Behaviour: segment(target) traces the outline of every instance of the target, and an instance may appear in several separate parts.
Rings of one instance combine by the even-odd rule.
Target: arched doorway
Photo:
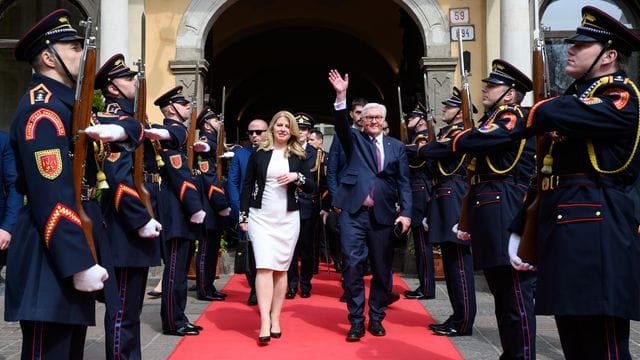
[[[399,113],[396,86],[401,85],[403,93],[403,111],[407,111],[415,105],[416,98],[423,99],[423,59],[428,55],[438,59],[450,57],[448,22],[436,1],[429,0],[417,1],[308,1],[303,9],[296,0],[232,1],[192,1],[184,15],[178,30],[175,73],[178,84],[192,85],[193,71],[185,72],[185,63],[194,63],[198,57],[207,59],[209,66],[203,88],[207,100],[219,112],[222,85],[227,89],[226,116],[227,140],[234,140],[250,120],[257,117],[268,119],[278,110],[304,111],[313,115],[317,122],[331,123],[332,94],[326,79],[328,69],[335,67],[344,72],[349,72],[351,81],[350,97],[360,96],[387,104],[392,129],[397,135]],[[444,97],[451,87],[444,86]]]

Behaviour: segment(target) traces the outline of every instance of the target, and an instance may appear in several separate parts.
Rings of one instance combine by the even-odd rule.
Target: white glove
[[[323,210],[321,210],[319,214],[322,219],[323,224],[326,225],[326,221],[329,214],[327,211]]]
[[[90,292],[97,291],[103,289],[104,285],[103,283],[108,279],[108,275],[106,269],[96,264],[89,268],[74,274],[73,277],[73,284],[75,289],[81,291],[86,292]]]
[[[97,124],[99,125],[88,126],[83,132],[93,139],[108,142],[114,142],[121,141],[125,140],[127,136],[123,127],[113,124]]]
[[[150,128],[152,129],[146,129],[144,130],[145,136],[146,137],[152,140],[168,140],[171,138],[168,130],[164,129]]]
[[[200,210],[192,215],[190,219],[190,222],[196,224],[202,224],[204,221],[206,214],[207,213],[203,210]]]
[[[228,207],[224,209],[217,212],[218,215],[225,217],[229,216],[231,209],[232,208]]]
[[[427,218],[425,217],[423,218],[421,223],[423,227],[425,232],[428,232],[429,230],[429,226],[427,222]]]
[[[138,233],[139,237],[144,238],[154,238],[160,235],[160,231],[162,230],[162,226],[159,222],[152,218],[146,223],[146,224],[138,229]]]
[[[508,244],[508,252],[511,264],[514,269],[521,271],[531,271],[536,270],[535,266],[534,266],[522,261],[522,260],[517,254],[518,248],[521,240],[521,236],[515,233],[511,233]]]
[[[233,158],[235,155],[235,153],[231,151],[226,151],[228,152],[225,152],[219,157],[224,158]]]
[[[205,142],[199,141],[198,141],[193,144],[193,150],[196,152],[209,152],[211,148],[209,144]]]
[[[464,241],[469,241],[471,238],[470,233],[462,231],[458,229],[458,223],[457,223],[451,228],[452,232],[456,234],[457,238]]]

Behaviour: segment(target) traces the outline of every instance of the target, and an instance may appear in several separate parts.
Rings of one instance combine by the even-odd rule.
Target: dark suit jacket
[[[0,132],[0,184],[1,188],[0,193],[0,227],[10,233],[12,233],[15,224],[17,220],[17,216],[20,209],[23,205],[23,197],[16,190],[15,184],[17,175],[14,155],[9,142],[9,135],[5,132]]]
[[[378,173],[377,168],[375,150],[369,136],[365,133],[350,127],[350,123],[346,109],[335,112],[335,121],[336,133],[342,145],[348,160],[344,176],[340,179],[340,186],[333,202],[335,206],[352,214],[358,211],[369,193],[370,189],[374,186],[374,214],[377,222],[384,225],[392,225],[397,216],[395,202],[400,205],[400,215],[410,218],[412,205],[411,192],[409,177],[409,167],[404,145],[396,139],[384,136],[383,140],[384,154],[384,162],[382,171]]]
[[[274,151],[270,150],[258,150],[252,154],[248,161],[241,197],[240,207],[241,213],[248,214],[249,208],[261,208],[262,204],[262,197],[264,190],[266,179],[267,169]],[[297,172],[305,175],[305,183],[300,186],[301,190],[305,192],[311,192],[315,190],[315,183],[310,175],[308,166],[305,160],[291,154],[288,159],[290,172]],[[299,204],[297,191],[298,187],[295,182],[288,183],[287,196],[287,211],[292,211],[299,210]]]

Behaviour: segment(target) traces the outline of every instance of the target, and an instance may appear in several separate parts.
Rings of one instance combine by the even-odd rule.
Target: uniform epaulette
[[[106,106],[105,111],[109,113],[116,114],[120,112],[121,110],[121,108],[119,104],[114,102],[109,104]]]
[[[30,100],[30,104],[33,105],[39,103],[45,104],[49,102],[52,94],[47,88],[44,84],[39,84],[30,90],[29,94]]]

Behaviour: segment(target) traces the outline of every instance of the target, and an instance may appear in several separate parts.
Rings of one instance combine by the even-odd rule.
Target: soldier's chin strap
[[[594,60],[591,65],[588,69],[578,80],[579,81],[586,79],[587,79],[589,74],[593,69],[605,52],[610,48],[612,44],[612,40],[608,40],[607,42],[603,44],[603,48],[602,49],[598,55]]]
[[[172,103],[170,104],[172,108],[173,108],[180,120],[180,121],[184,123],[187,120],[183,118],[180,113],[175,107],[173,103]]]
[[[68,69],[66,65],[57,52],[51,43],[47,44],[49,50],[54,56],[56,60],[62,67],[68,79],[73,83],[77,82],[76,81]]]
[[[117,91],[124,99],[128,99],[118,86],[112,81],[110,81],[110,84],[114,86]]]
[[[497,99],[489,109],[491,110],[495,109],[495,108],[499,102],[503,99],[510,90],[514,88],[513,83],[511,86],[510,84],[504,93]]]

